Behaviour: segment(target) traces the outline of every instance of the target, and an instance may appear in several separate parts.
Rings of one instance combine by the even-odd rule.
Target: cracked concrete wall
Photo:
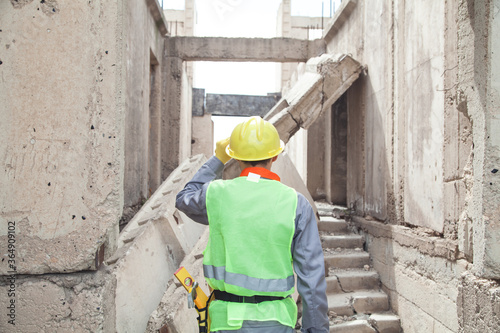
[[[462,275],[458,298],[459,308],[459,323],[461,328],[461,332],[473,333],[488,332],[497,332],[500,325],[500,287],[499,283],[491,280],[481,279],[469,273]]]
[[[348,52],[369,69],[367,75],[360,78],[347,93],[349,114],[348,171],[348,202],[356,214],[366,216],[364,222],[356,221],[365,231],[374,266],[380,273],[383,285],[390,295],[393,308],[399,313],[404,332],[425,332],[435,330],[446,332],[466,332],[470,330],[494,332],[498,326],[498,286],[491,279],[485,285],[477,277],[499,279],[500,263],[497,178],[499,153],[498,146],[499,74],[494,55],[499,49],[499,1],[458,1],[438,2],[352,1],[343,4],[351,7],[349,18],[325,34],[329,50]],[[410,230],[396,226],[386,235],[380,235],[381,230],[392,227],[371,220],[418,226]],[[404,234],[415,235],[416,242],[403,241]],[[438,248],[435,239],[442,241]]]
[[[82,3],[67,1],[2,1],[0,5],[1,25],[0,37],[2,50],[0,70],[3,79],[0,85],[0,97],[1,133],[0,154],[4,167],[0,173],[0,204],[0,239],[2,259],[7,258],[7,222],[15,222],[15,243],[17,274],[40,274],[52,272],[68,273],[76,271],[96,269],[96,251],[106,243],[106,253],[113,252],[118,231],[117,222],[121,213],[123,198],[123,100],[124,80],[122,29],[123,1]],[[9,270],[6,260],[1,260],[0,273],[5,275]]]
[[[0,331],[16,333],[57,332],[114,332],[115,306],[113,300],[116,286],[116,282],[103,265],[97,272],[83,272],[68,274],[48,274],[37,276],[16,276],[12,282],[10,277],[3,276],[0,280],[0,303],[5,310],[0,321]],[[8,293],[3,291],[9,289],[13,281],[15,285],[15,311],[8,313],[6,308],[12,304]],[[15,326],[7,321],[14,320]],[[15,315],[9,318],[9,313]]]

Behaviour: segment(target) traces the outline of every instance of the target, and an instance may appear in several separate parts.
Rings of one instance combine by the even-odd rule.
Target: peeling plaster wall
[[[3,79],[0,84],[0,136],[0,157],[4,166],[0,172],[0,239],[2,260],[7,258],[7,222],[15,222],[15,254],[18,274],[39,274],[51,272],[69,272],[95,269],[96,251],[106,242],[106,253],[114,251],[118,229],[117,222],[121,213],[123,197],[123,79],[121,27],[123,2],[94,1],[90,2],[58,1],[1,1],[0,6],[0,44],[2,49],[0,73]],[[1,275],[10,270],[5,259],[0,265]]]

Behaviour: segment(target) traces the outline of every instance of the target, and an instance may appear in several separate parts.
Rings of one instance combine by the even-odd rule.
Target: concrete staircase
[[[364,249],[364,237],[350,230],[345,220],[336,211],[334,206],[321,203],[317,203],[320,219],[319,228],[325,259],[325,267],[327,275],[327,290],[330,324],[330,332],[371,333],[402,333],[399,317],[391,312],[387,294],[381,290],[381,285],[379,275],[370,265],[370,256]]]

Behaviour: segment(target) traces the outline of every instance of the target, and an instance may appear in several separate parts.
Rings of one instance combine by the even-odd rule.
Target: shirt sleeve
[[[208,225],[208,221],[205,198],[206,198],[206,193],[209,183],[213,180],[222,178],[222,173],[224,165],[219,159],[214,156],[212,156],[197,172],[193,177],[177,195],[175,207],[184,213],[194,221],[203,224]]]
[[[323,332],[329,332],[328,305],[326,294],[325,268],[323,252],[319,236],[315,214],[310,204],[302,194],[298,193],[298,199],[296,215],[296,228],[294,238],[292,242],[292,255],[294,263],[294,269],[297,276],[297,288],[302,300],[303,311],[302,312],[302,332],[312,333]]]

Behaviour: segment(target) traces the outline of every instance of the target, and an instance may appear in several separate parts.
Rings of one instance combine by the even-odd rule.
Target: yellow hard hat
[[[237,125],[232,132],[229,144],[226,148],[226,153],[232,158],[244,161],[256,161],[268,159],[278,155],[282,152],[285,146],[282,140],[280,140],[279,135],[275,127],[269,122],[264,120],[260,117],[254,116],[244,122]]]

